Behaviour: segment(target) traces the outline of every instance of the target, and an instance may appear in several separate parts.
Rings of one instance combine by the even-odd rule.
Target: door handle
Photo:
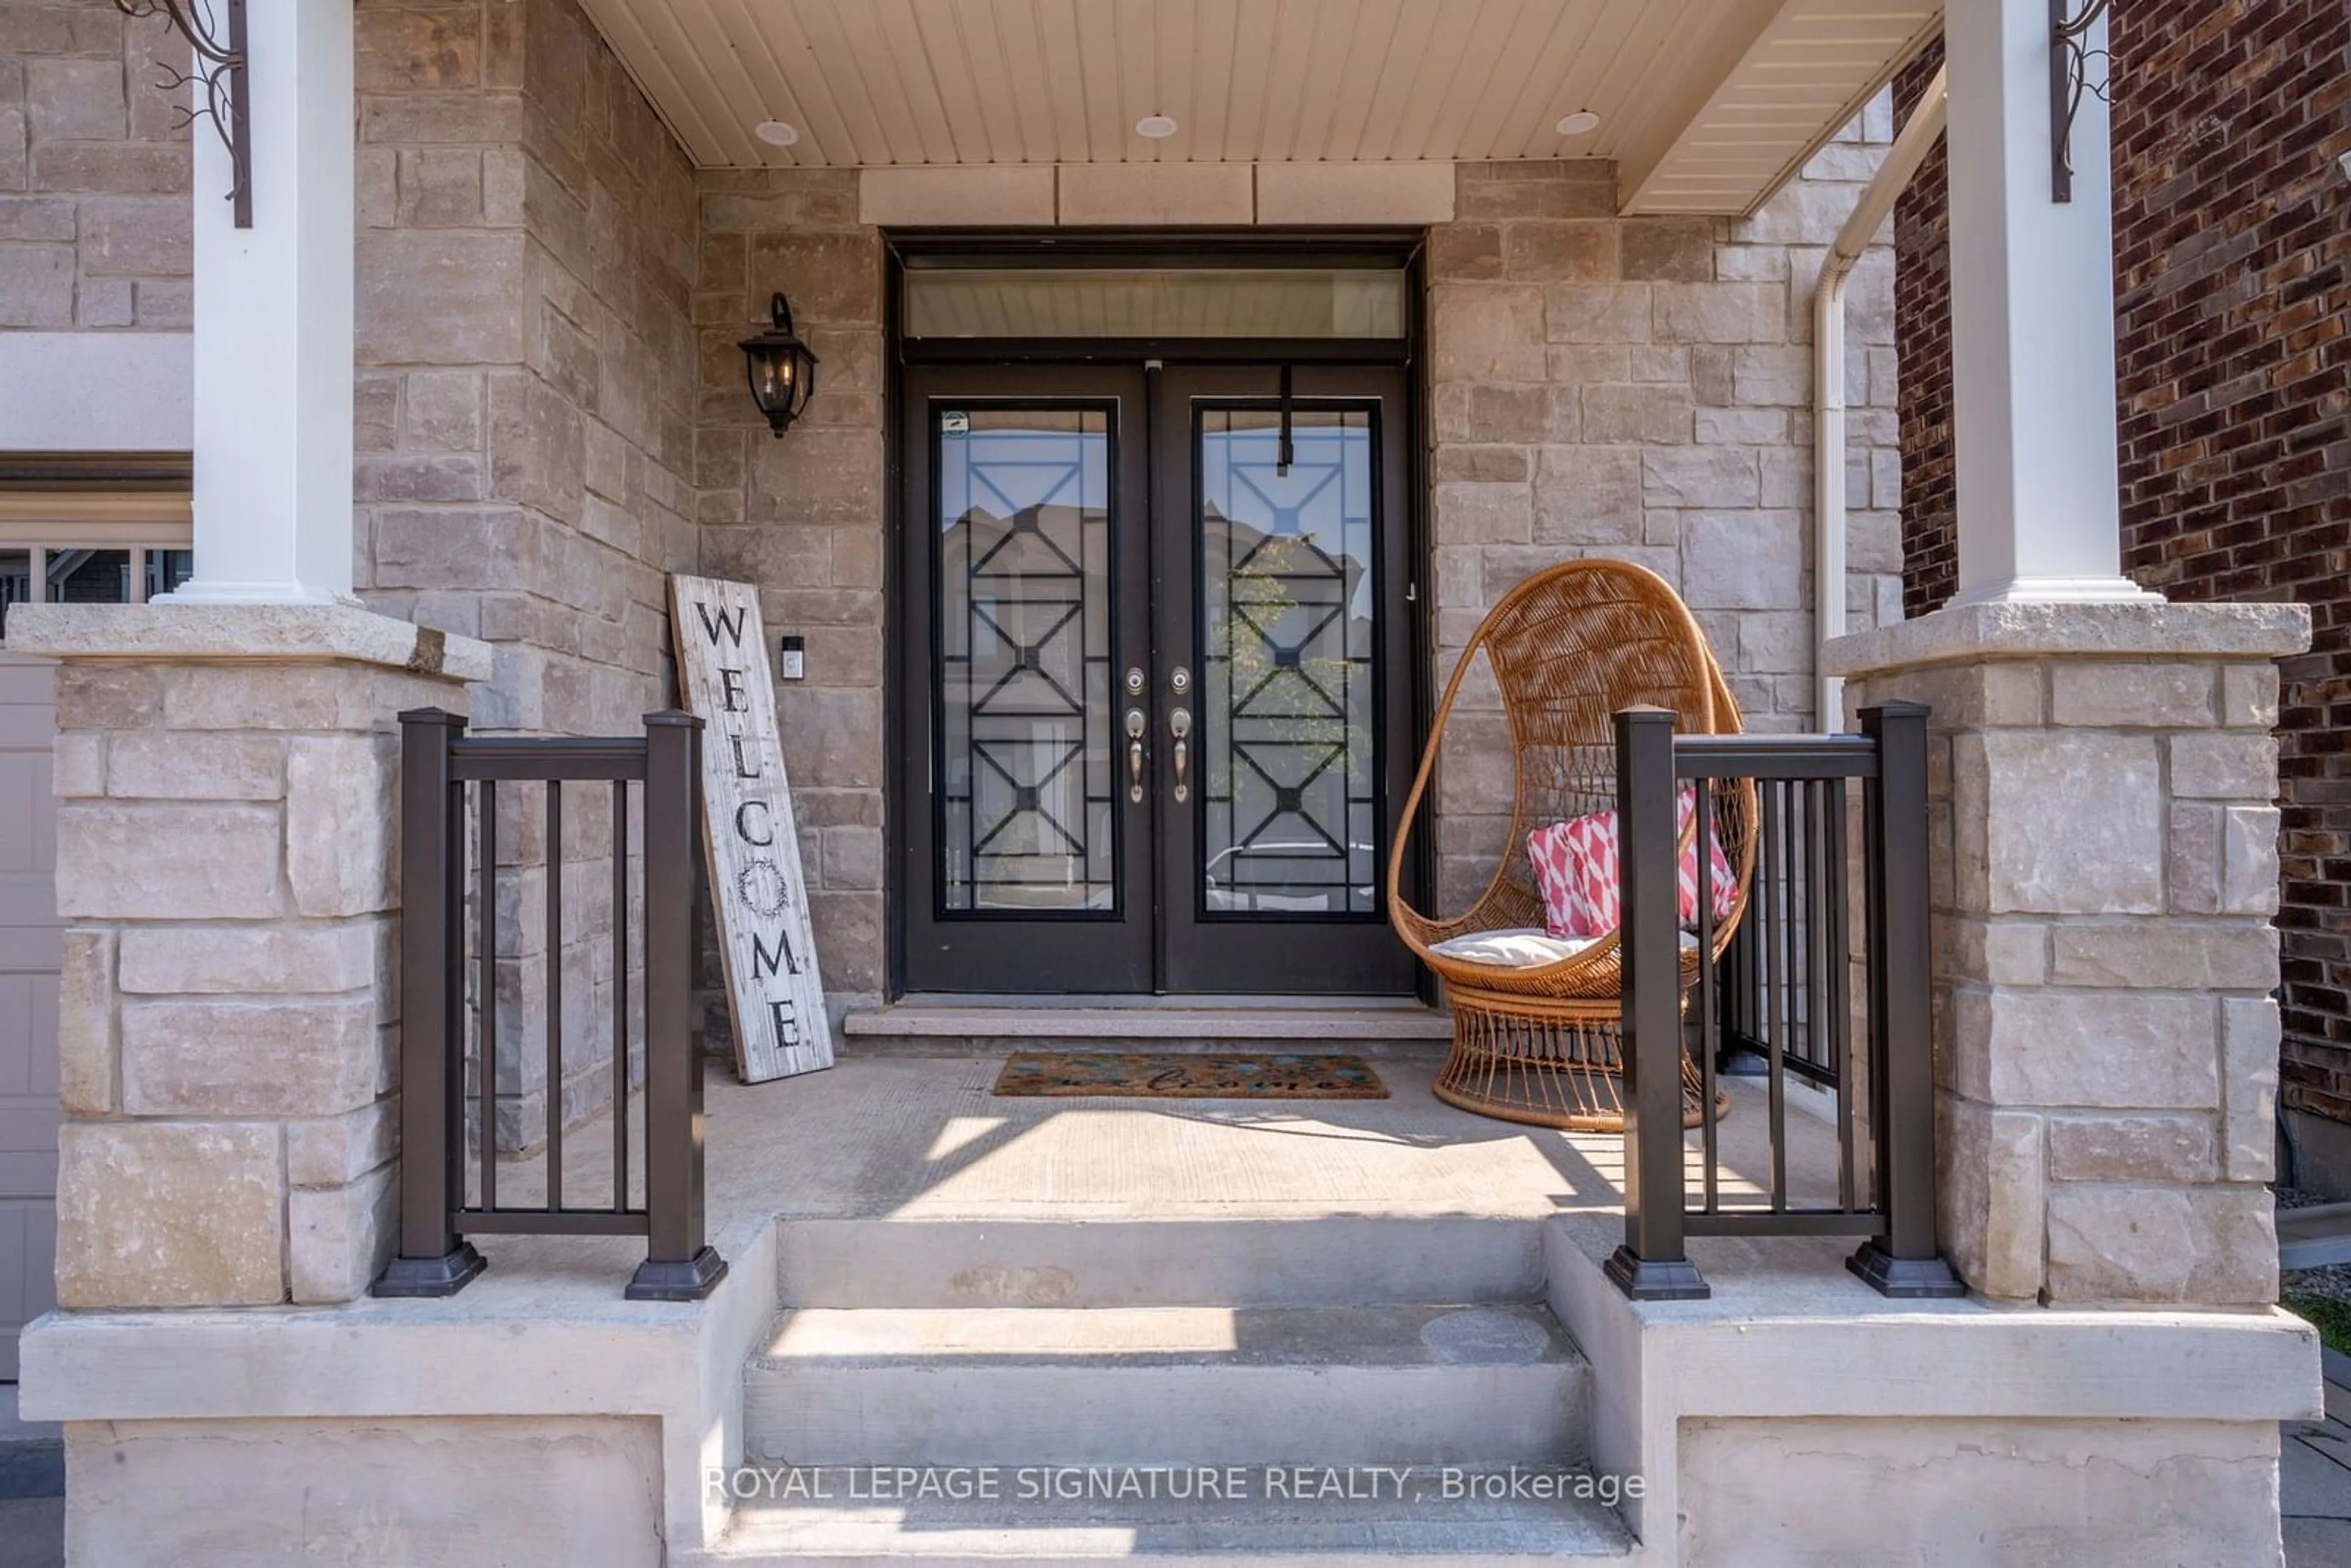
[[[1188,737],[1191,727],[1191,716],[1187,709],[1178,707],[1171,712],[1169,721],[1170,733],[1174,738],[1174,799],[1177,804],[1185,803],[1188,798],[1187,772],[1188,754]]]
[[[1130,767],[1129,800],[1132,803],[1140,804],[1144,797],[1144,738],[1147,728],[1147,720],[1144,710],[1138,707],[1128,710],[1125,719],[1125,729],[1130,740],[1128,758]]]

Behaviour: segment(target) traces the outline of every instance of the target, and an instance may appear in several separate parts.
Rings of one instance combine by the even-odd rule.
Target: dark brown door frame
[[[911,849],[904,825],[926,808],[927,780],[917,777],[927,758],[914,755],[897,708],[920,673],[910,666],[904,615],[914,508],[919,501],[905,459],[906,380],[925,365],[1142,363],[1261,368],[1270,364],[1388,364],[1399,369],[1407,429],[1382,433],[1401,448],[1405,622],[1406,653],[1399,694],[1410,724],[1392,748],[1407,776],[1426,741],[1433,700],[1429,663],[1437,645],[1434,576],[1426,515],[1427,481],[1424,450],[1430,390],[1417,347],[1427,340],[1428,318],[1423,236],[1416,233],[1245,230],[1199,232],[1177,239],[1155,232],[1071,236],[1027,231],[894,231],[885,235],[883,315],[886,384],[883,400],[885,476],[884,611],[885,757],[883,807],[886,838],[896,841],[884,862],[898,867]],[[1352,261],[1403,266],[1406,275],[1407,336],[1395,341],[1309,340],[907,340],[903,331],[903,277],[909,266],[1057,267],[1129,264],[1146,257],[1158,265],[1327,267]],[[893,999],[909,994],[909,881],[895,873],[884,880],[885,991]],[[1405,874],[1417,897],[1435,883],[1434,834],[1417,834]],[[1422,1000],[1435,1001],[1434,982],[1423,972],[1414,983]],[[1384,698],[1383,716],[1394,715],[1398,702]],[[1155,972],[1152,988],[1164,988],[1165,975]]]

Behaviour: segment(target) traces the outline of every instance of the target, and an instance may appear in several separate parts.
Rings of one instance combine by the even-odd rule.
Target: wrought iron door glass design
[[[941,815],[938,881],[945,913],[1114,912],[1118,905],[1113,798],[1110,670],[1113,439],[1106,408],[932,408],[936,444],[936,685],[940,723],[934,782]]]
[[[1238,916],[1374,915],[1378,833],[1374,745],[1376,614],[1374,424],[1369,410],[1294,410],[1285,463],[1283,417],[1275,408],[1207,408],[1197,412],[1203,745],[1199,883],[1205,914]]]

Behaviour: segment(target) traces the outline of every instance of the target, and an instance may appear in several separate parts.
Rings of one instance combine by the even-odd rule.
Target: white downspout
[[[1815,669],[1822,669],[1825,644],[1844,633],[1846,623],[1846,431],[1844,291],[1852,272],[1946,126],[1948,107],[1945,72],[1939,68],[1825,256],[1814,294]],[[1816,724],[1824,731],[1842,727],[1842,679],[1823,674],[1816,676]]]

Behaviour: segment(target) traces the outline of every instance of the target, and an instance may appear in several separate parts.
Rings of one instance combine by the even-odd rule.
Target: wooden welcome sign
[[[834,1054],[814,946],[794,813],[786,774],[758,593],[749,584],[675,575],[671,579],[674,636],[684,706],[706,723],[703,741],[704,831],[719,925],[725,977],[731,1000],[738,1071],[747,1083],[831,1067]]]

